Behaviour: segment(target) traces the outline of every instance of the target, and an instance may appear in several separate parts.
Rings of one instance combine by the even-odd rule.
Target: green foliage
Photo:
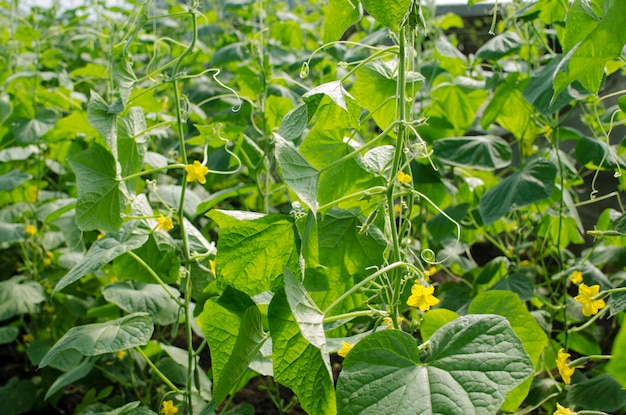
[[[325,2],[234,0],[179,2],[128,2],[112,8],[100,2],[78,7],[26,8],[18,2],[0,2],[0,259],[0,343],[9,356],[0,362],[0,396],[9,413],[144,414],[249,414],[274,408],[280,414],[457,413],[554,413],[557,402],[577,412],[626,413],[624,374],[626,283],[625,147],[622,139],[626,116],[625,64],[626,6],[619,0],[523,0],[498,5],[492,17],[441,16],[429,2],[413,0],[332,0]],[[556,360],[560,348],[570,354],[565,363]]]

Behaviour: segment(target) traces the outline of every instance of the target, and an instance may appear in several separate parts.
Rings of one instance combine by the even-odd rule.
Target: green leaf
[[[162,325],[168,325],[177,322],[179,318],[179,306],[159,284],[148,284],[136,283],[131,286],[127,283],[119,282],[118,283],[110,284],[102,289],[103,296],[108,301],[115,304],[123,310],[129,313],[149,313],[155,324]],[[178,298],[180,294],[175,288],[169,286],[170,292]]]
[[[315,213],[318,207],[317,196],[318,189],[319,171],[310,165],[308,161],[299,153],[291,143],[285,140],[277,134],[274,134],[275,144],[276,159],[280,169],[281,176],[289,188]]]
[[[12,377],[4,386],[0,387],[0,402],[2,402],[4,407],[4,413],[7,415],[18,415],[28,413],[36,402],[35,398],[38,394],[38,385],[29,379],[20,380],[18,377]]]
[[[356,72],[356,80],[350,91],[362,106],[372,113],[373,118],[381,130],[385,130],[392,122],[396,120],[396,110],[397,104],[396,100],[398,71],[397,70],[398,60],[392,60],[384,61],[382,60],[376,60],[366,64]],[[407,71],[406,75],[407,85],[407,92],[410,93],[420,89],[426,79],[420,73]]]
[[[356,198],[339,203],[332,203],[348,195],[362,196],[362,192],[374,186],[382,186],[386,183],[382,178],[373,176],[366,168],[365,164],[359,155],[345,159],[341,159],[356,149],[344,140],[344,136],[341,130],[327,130],[313,127],[300,146],[300,154],[316,169],[321,172],[317,188],[317,202],[321,205],[330,205],[349,208],[361,207],[366,210],[369,206],[367,199],[355,206]]]
[[[324,44],[339,40],[348,28],[359,21],[361,17],[361,10],[358,3],[351,0],[328,0],[328,6],[324,8],[324,18],[322,32],[322,41]]]
[[[124,58],[113,68],[112,77],[114,83],[118,89],[120,96],[122,105],[125,106],[128,102],[129,98],[137,79],[133,71],[131,62],[127,59]]]
[[[9,319],[17,315],[30,314],[35,314],[38,310],[38,305],[47,299],[45,293],[45,289],[38,282],[27,280],[22,276],[15,276],[7,280],[0,282],[0,321]]]
[[[536,127],[534,117],[535,112],[533,106],[525,100],[522,92],[530,81],[529,79],[520,80],[520,73],[510,73],[496,89],[494,95],[485,109],[481,117],[480,123],[483,128],[488,129],[491,123],[495,121],[503,128],[508,129],[517,139],[534,139],[536,136]],[[515,111],[511,111],[514,107]]]
[[[522,207],[542,200],[547,198],[551,195],[557,170],[553,163],[547,160],[539,158],[532,161],[525,165],[522,170],[513,174],[505,179],[485,193],[480,200],[479,210],[484,223],[488,225],[492,223],[511,212]]]
[[[456,238],[457,230],[457,226],[448,218],[451,218],[459,224],[465,217],[469,210],[469,206],[468,202],[463,204],[449,207],[443,210],[446,215],[439,213],[425,223],[429,232],[429,236],[435,241],[441,242],[453,234]]]
[[[433,149],[437,158],[451,165],[471,168],[481,170],[492,170],[504,168],[510,165],[512,155],[511,150],[507,142],[498,136],[491,135],[481,136],[453,137],[436,140],[433,144]]]
[[[618,99],[618,103],[619,107],[622,112],[626,112],[626,96],[623,96]]]
[[[295,270],[299,269],[298,262],[298,253],[295,242],[294,226],[291,217],[284,215],[265,215],[247,212],[214,210],[207,215],[219,225],[219,235],[216,260],[218,288],[223,289],[230,286],[251,296],[266,291],[277,289],[282,284],[283,267],[287,266]]]
[[[496,315],[469,315],[458,318],[435,332],[430,339],[430,355],[426,362],[420,362],[420,353],[414,338],[407,333],[387,330],[373,334],[360,341],[346,357],[337,385],[338,412],[343,415],[392,414],[475,414],[480,415],[495,414],[503,403],[507,393],[533,374],[533,365],[506,319]]]
[[[289,141],[294,141],[300,138],[307,124],[308,120],[307,108],[306,104],[300,104],[287,113],[280,124],[278,131],[278,135]]]
[[[87,358],[79,365],[74,367],[67,372],[60,375],[49,388],[43,400],[47,400],[58,391],[68,385],[72,384],[88,375],[91,371],[95,363],[95,359],[91,358]]]
[[[319,269],[314,272],[308,269],[303,283],[318,306],[324,308],[368,274],[367,268],[380,264],[383,260],[383,255],[389,244],[382,233],[376,226],[372,225],[363,234],[359,230],[366,219],[353,210],[349,211],[337,208],[333,208],[318,220]],[[341,313],[361,304],[363,300],[360,293],[352,296],[335,309],[332,313]]]
[[[303,410],[310,414],[329,415],[336,414],[336,399],[332,377],[329,373],[326,363],[328,359],[327,354],[307,341],[300,331],[299,326],[292,313],[284,291],[280,290],[274,296],[269,307],[268,318],[273,347],[273,353],[274,379],[279,383],[291,389],[297,396]]]
[[[5,344],[12,343],[18,336],[19,332],[19,328],[12,326],[3,326],[5,327],[0,327],[0,346],[1,344]]]
[[[617,170],[619,167],[626,168],[626,161],[619,156],[614,146],[609,147],[605,142],[589,137],[583,137],[577,141],[575,150],[576,158],[581,164],[591,169],[608,169]]]
[[[431,94],[433,102],[426,115],[430,116],[441,117],[451,125],[453,129],[450,134],[454,136],[463,136],[471,127],[478,113],[478,109],[482,106],[488,96],[488,92],[482,89],[478,89],[473,85],[467,85],[458,80],[460,77],[454,83],[450,82],[442,82],[432,89]]]
[[[32,179],[32,177],[30,174],[22,172],[18,169],[14,169],[7,173],[0,176],[0,191],[9,191]]]
[[[112,353],[147,344],[151,337],[154,327],[150,317],[146,314],[132,314],[116,320],[73,327],[50,349],[39,364],[39,368],[45,367],[61,353],[69,349],[74,349],[86,356],[94,356],[106,353]]]
[[[519,52],[522,46],[522,42],[516,32],[506,32],[490,39],[479,48],[476,52],[476,56],[481,59],[488,60],[497,60],[512,54]]]
[[[93,144],[90,148],[68,158],[68,162],[76,175],[78,190],[78,197],[76,209],[76,224],[83,231],[101,229],[107,231],[114,232],[118,230],[122,223],[122,213],[127,203],[127,199],[120,187],[117,177],[116,161],[108,150],[98,144]]]
[[[38,142],[47,132],[53,128],[57,118],[56,112],[50,109],[39,109],[33,118],[17,118],[12,123],[12,127],[15,138],[19,144],[28,144]]]
[[[319,128],[327,129],[346,128],[358,128],[361,112],[361,108],[357,101],[346,91],[340,81],[334,81],[317,86],[306,93],[301,97],[307,106],[308,118],[311,119],[315,113],[317,117],[317,121]]]
[[[148,235],[131,234],[131,232],[121,232],[117,234],[108,234],[103,238],[95,242],[83,258],[58,282],[53,291],[53,295],[84,276],[98,270],[104,265],[126,252],[131,251],[140,247],[148,240]]]
[[[28,159],[31,156],[35,154],[39,154],[40,152],[38,147],[34,145],[29,145],[25,147],[12,147],[0,150],[0,162],[19,161]]]
[[[431,338],[434,333],[446,324],[453,321],[460,316],[455,312],[444,308],[437,308],[431,310],[423,315],[420,324],[420,334],[423,340],[425,341]]]
[[[91,95],[87,106],[88,120],[91,126],[93,126],[102,136],[105,140],[113,156],[117,160],[118,151],[117,150],[117,139],[116,116],[109,111],[110,107],[108,103],[95,91],[91,91]]]
[[[600,411],[611,413],[618,413],[619,410],[626,405],[626,392],[615,379],[609,374],[604,373],[590,379],[586,379],[580,382],[573,384],[567,395],[569,402],[578,407],[583,407],[587,410]]]
[[[322,351],[322,357],[327,367],[330,376],[332,376],[332,372],[326,344],[326,336],[324,330],[324,315],[319,309],[302,284],[293,275],[290,270],[284,267],[284,281],[286,297],[293,316],[298,324],[301,334],[308,342]]]
[[[575,0],[568,10],[566,19],[565,38],[563,48],[565,56],[555,71],[554,77],[555,97],[570,84],[575,81],[579,81],[583,87],[592,93],[598,93],[604,74],[606,63],[610,60],[619,57],[626,42],[626,26],[622,17],[626,15],[626,2],[617,0],[599,0],[593,3],[594,8],[589,7],[588,0]]]
[[[516,294],[511,292],[494,290],[484,292],[475,297],[468,309],[468,313],[475,314],[495,314],[507,318],[513,330],[522,343],[534,366],[538,367],[540,359],[545,348],[548,344],[548,338],[545,333]],[[532,377],[511,391],[501,409],[505,411],[514,412],[519,406],[527,395],[531,386]]]
[[[616,336],[613,343],[611,352],[612,358],[606,365],[606,372],[614,377],[620,384],[622,388],[626,388],[626,324],[622,324],[619,331]]]
[[[12,244],[18,242],[23,241],[30,236],[25,232],[25,224],[4,223],[0,223],[0,243]]]
[[[177,279],[179,275],[180,260],[178,256],[178,248],[174,240],[168,235],[162,235],[155,233],[148,237],[146,242],[141,246],[133,249],[134,253],[142,259],[152,270],[158,274],[165,283],[174,283]],[[146,267],[136,260],[133,256],[127,255],[121,255],[116,257],[113,263],[113,269],[116,275],[122,280],[129,280],[147,283],[156,283],[155,279]]]
[[[257,306],[247,295],[228,287],[219,298],[207,300],[203,311],[198,318],[198,324],[205,335],[211,351],[211,359],[214,389],[213,393],[214,401],[220,404],[224,399],[239,382],[250,363],[259,351],[267,338],[263,330],[261,315]]]
[[[405,21],[405,17],[409,11],[412,0],[361,0],[361,3],[367,12],[384,26],[394,31],[398,30],[401,24]]]
[[[142,107],[131,107],[126,116],[121,117],[121,125],[117,142],[118,148],[118,160],[121,166],[121,175],[126,176],[141,171],[148,145],[148,139],[144,133],[147,127]],[[130,187],[130,184],[127,180],[126,185]],[[138,178],[137,183],[142,179]]]

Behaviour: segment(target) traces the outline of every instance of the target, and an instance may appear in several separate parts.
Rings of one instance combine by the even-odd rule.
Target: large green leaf
[[[148,314],[132,314],[122,318],[102,323],[97,323],[74,327],[69,330],[48,352],[40,362],[39,367],[45,367],[61,353],[69,349],[74,349],[86,356],[94,356],[106,353],[111,353],[147,344],[151,337],[154,327],[151,319]]]
[[[603,373],[598,376],[575,383],[568,392],[568,401],[578,407],[583,407],[587,410],[603,411],[603,413],[621,413],[620,408],[626,407],[626,392],[615,379],[614,377],[607,373]],[[617,358],[613,355],[613,359]]]
[[[222,289],[230,286],[249,295],[255,295],[265,291],[277,289],[282,284],[283,267],[287,266],[291,269],[298,270],[298,253],[295,242],[294,226],[291,217],[284,215],[265,215],[247,212],[214,210],[207,215],[220,226],[216,261],[218,286]]]
[[[443,82],[438,84],[431,92],[432,104],[428,109],[425,115],[439,117],[447,121],[453,128],[452,134],[456,136],[462,136],[468,131],[474,122],[480,108],[488,96],[488,92],[469,82],[465,82],[459,77],[453,82]]]
[[[56,112],[50,109],[38,109],[34,118],[17,118],[12,123],[13,133],[18,143],[23,144],[28,144],[40,141],[41,137],[54,127],[57,117]]]
[[[327,129],[346,128],[344,127],[358,128],[361,112],[361,108],[357,101],[346,91],[340,81],[333,81],[318,86],[305,93],[302,97],[307,106],[308,116],[309,119],[316,115],[319,128]]]
[[[299,325],[292,313],[284,291],[280,290],[274,296],[270,304],[268,315],[271,336],[273,344],[273,353],[274,379],[279,383],[292,389],[298,398],[302,407],[307,413],[319,415],[333,415],[337,413],[336,406],[336,399],[332,377],[329,373],[327,363],[328,358],[327,354],[309,342],[300,331]]]
[[[484,292],[475,297],[468,309],[468,313],[475,314],[495,314],[507,318],[514,332],[522,342],[524,349],[529,356],[534,366],[538,367],[540,359],[545,348],[548,344],[548,338],[545,333],[517,295],[513,292],[493,290]],[[518,408],[529,392],[532,381],[532,377],[514,389],[507,395],[507,399],[503,405],[501,410],[513,412]]]
[[[390,29],[395,31],[399,29],[400,25],[405,21],[405,17],[409,11],[413,0],[360,0],[363,6],[367,12],[383,25]]]
[[[45,289],[38,282],[27,280],[22,276],[15,276],[7,280],[0,282],[0,321],[5,320],[17,315],[33,313],[38,312],[38,305],[46,300]]]
[[[179,306],[159,284],[148,284],[136,283],[132,285],[122,282],[112,284],[108,285],[102,289],[103,296],[108,301],[115,304],[123,310],[129,313],[149,313],[155,324],[162,325],[167,325],[175,323],[179,320]],[[180,293],[175,288],[169,287],[170,292],[174,295],[178,297]]]
[[[530,162],[520,171],[515,173],[503,180],[497,185],[484,194],[480,201],[479,210],[484,223],[488,225],[494,222],[509,213],[524,206],[540,201],[547,198],[551,195],[554,185],[557,170],[553,163],[547,160],[539,158]]]
[[[379,415],[392,414],[434,414],[447,415],[470,414],[484,415],[496,413],[505,399],[507,393],[533,374],[533,366],[521,343],[504,317],[492,315],[468,315],[454,320],[435,332],[429,340],[430,354],[426,362],[421,362],[418,348],[414,338],[409,334],[398,331],[382,331],[362,339],[348,354],[338,380],[337,391],[339,414]]]
[[[102,136],[105,140],[116,161],[118,156],[117,144],[116,111],[112,111],[110,106],[96,91],[91,91],[91,95],[89,100],[87,109],[89,122]]]
[[[323,206],[331,203],[348,195],[357,194],[374,186],[381,186],[385,183],[381,178],[375,177],[366,169],[362,157],[358,155],[338,162],[337,161],[354,150],[352,146],[344,141],[343,132],[339,130],[327,130],[314,127],[309,132],[302,143],[299,150],[301,155],[316,169],[320,172],[317,189],[317,202]],[[370,204],[366,201],[355,205],[356,198],[336,205],[336,206],[350,208],[360,207],[365,210]]]
[[[381,130],[385,130],[391,123],[397,119],[397,101],[396,96],[397,94],[398,60],[376,60],[366,64],[356,72],[356,80],[350,91],[364,108],[371,112],[374,119]],[[418,91],[425,81],[424,77],[418,72],[411,72],[407,71],[406,75],[407,87],[407,93],[410,97]]]
[[[260,312],[255,303],[246,295],[231,288],[227,288],[219,298],[207,300],[204,309],[198,318],[198,324],[205,335],[211,351],[211,360],[214,386],[213,395],[215,401],[219,404],[238,383],[251,362],[267,338],[263,330]]]
[[[604,75],[605,65],[609,60],[619,57],[626,42],[626,26],[623,21],[626,14],[626,2],[619,0],[593,0],[590,4],[588,0],[575,0],[568,10],[566,21],[566,28],[563,49],[565,56],[557,68],[554,75],[555,97],[570,84],[575,81],[579,81],[585,89],[592,93],[598,93]]]
[[[140,247],[148,240],[148,235],[134,234],[127,232],[122,232],[115,234],[110,234],[99,240],[94,243],[86,254],[56,285],[53,294],[61,290],[86,275],[98,270],[104,265],[126,252],[131,251]]]
[[[361,17],[361,10],[357,1],[349,0],[329,0],[328,5],[324,9],[324,19],[322,33],[323,33],[322,38],[323,43],[327,43],[339,40],[345,31],[352,25],[358,22]]]
[[[110,152],[98,144],[93,144],[90,148],[68,158],[68,162],[76,175],[78,190],[78,197],[76,209],[76,221],[78,228],[84,231],[100,229],[113,232],[118,230],[122,223],[122,213],[127,203],[127,199],[121,189],[117,176],[116,162]]]
[[[511,150],[507,142],[498,136],[491,135],[482,136],[453,137],[436,140],[433,144],[433,149],[437,158],[451,165],[471,168],[481,170],[492,170],[504,168],[510,164],[512,155]]]
[[[280,169],[281,176],[289,188],[315,213],[318,207],[317,197],[319,176],[319,171],[310,164],[296,149],[291,143],[285,140],[277,134],[274,133],[276,153],[276,159]]]
[[[355,211],[349,211],[337,208],[333,208],[319,219],[317,226],[319,257],[319,267],[314,270],[308,269],[303,283],[319,307],[324,308],[369,273],[366,269],[383,262],[383,255],[389,244],[381,231],[373,225],[369,227],[367,232],[358,231],[366,220]],[[356,294],[345,301],[334,312],[338,313],[349,310],[362,302],[361,294]]]

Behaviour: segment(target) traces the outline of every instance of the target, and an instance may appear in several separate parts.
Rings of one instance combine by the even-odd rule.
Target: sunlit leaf
[[[492,170],[504,168],[510,164],[512,155],[511,150],[507,142],[501,138],[493,135],[479,136],[454,137],[437,140],[433,143],[433,149],[437,158],[448,164],[455,166],[459,166],[482,170]]]
[[[415,339],[407,333],[387,330],[370,335],[359,342],[346,357],[337,385],[338,413],[346,415],[359,414],[378,414],[382,415],[403,413],[450,414],[469,413],[483,415],[496,413],[508,392],[533,374],[533,365],[506,319],[496,315],[469,315],[458,318],[435,332],[429,340],[430,352],[426,362],[422,362]]]
[[[360,4],[358,2],[351,0],[328,0],[328,6],[324,8],[324,19],[322,33],[323,33],[322,38],[323,43],[327,43],[339,40],[345,31],[352,25],[358,22],[361,16]]]
[[[35,281],[26,280],[24,276],[15,276],[4,281],[0,281],[0,321],[8,319],[17,315],[36,313],[39,309],[39,304],[46,300],[45,290],[42,285]]]
[[[137,283],[130,285],[119,281],[118,283],[110,284],[102,289],[103,296],[108,301],[115,304],[123,310],[129,313],[149,313],[155,324],[162,325],[168,325],[178,321],[180,307],[159,284],[147,284]],[[169,287],[170,292],[175,296],[179,297],[179,291],[172,287]]]

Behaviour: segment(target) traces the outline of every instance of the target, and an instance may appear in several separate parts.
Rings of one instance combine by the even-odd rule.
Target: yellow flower
[[[435,305],[439,303],[439,299],[432,295],[434,291],[434,287],[432,286],[425,287],[418,282],[416,282],[413,286],[411,290],[411,296],[408,298],[407,303],[409,306],[418,308],[422,311],[426,311],[430,309],[430,307]]]
[[[428,270],[425,270],[423,274],[426,281],[428,281],[432,275],[433,275],[437,272],[436,268],[431,266]]]
[[[114,275],[110,277],[109,280],[110,283],[115,283],[119,281],[119,278],[116,276]]]
[[[161,216],[157,218],[156,219],[158,223],[157,228],[161,229],[167,232],[172,229],[174,228],[171,217],[164,217],[163,215],[159,215]]]
[[[398,181],[402,184],[407,184],[411,182],[411,176],[401,171],[402,172],[399,172],[397,177]]]
[[[571,376],[574,374],[575,370],[574,368],[570,368],[567,363],[567,360],[570,356],[570,354],[565,352],[562,347],[558,352],[556,363],[559,372],[563,380],[567,385],[571,384]]]
[[[206,166],[201,165],[199,161],[195,160],[193,164],[190,164],[185,167],[187,174],[186,181],[189,182],[197,181],[202,184],[206,184],[206,179],[205,177],[209,170]]]
[[[572,283],[577,284],[581,283],[583,280],[583,275],[581,271],[573,271],[568,277],[568,278]]]
[[[354,346],[344,341],[341,342],[341,347],[338,352],[338,355],[345,358],[350,351],[351,351]]]
[[[172,400],[168,400],[170,401],[164,401],[163,403],[163,407],[160,412],[161,414],[166,415],[173,415],[177,413],[178,412],[178,408],[174,405]]]
[[[31,225],[26,225],[24,229],[26,233],[32,236],[36,234],[37,233],[37,229],[35,226]]]
[[[599,285],[594,285],[590,286],[590,287],[583,283],[579,284],[579,295],[573,299],[583,305],[582,310],[583,315],[587,317],[596,314],[601,309],[605,307],[605,302],[601,299],[593,299],[598,295],[600,287]]]
[[[555,415],[577,415],[577,413],[573,411],[572,411],[568,408],[564,407],[557,402],[557,410],[552,414]]]
[[[117,359],[120,360],[124,358],[127,353],[127,352],[123,350],[120,350],[115,353]]]
[[[29,333],[28,334],[24,334],[22,337],[23,342],[28,343],[30,343],[34,341],[35,340],[33,335]]]
[[[214,278],[215,276],[216,278],[216,267],[215,260],[209,260],[209,264],[211,272]]]

